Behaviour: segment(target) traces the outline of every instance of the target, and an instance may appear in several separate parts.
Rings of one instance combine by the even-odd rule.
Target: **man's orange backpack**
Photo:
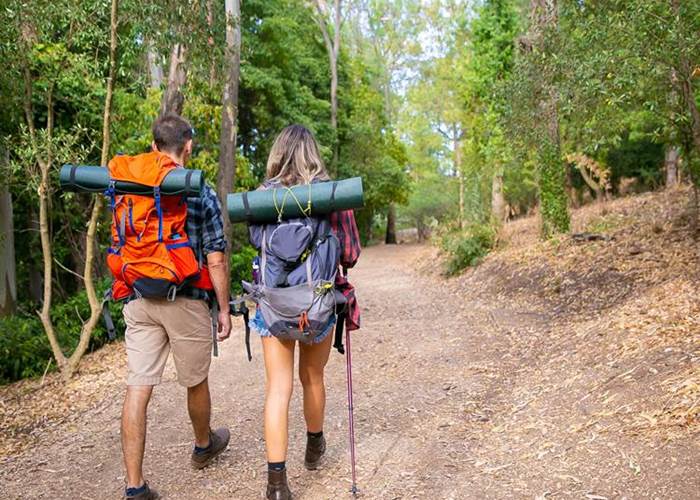
[[[152,152],[131,157],[123,155],[116,156],[109,163],[110,185],[105,194],[109,197],[112,216],[112,246],[108,249],[107,264],[114,277],[112,288],[112,299],[119,300],[134,295],[138,297],[174,299],[178,291],[187,285],[200,289],[211,290],[212,286],[206,267],[197,261],[186,232],[187,205],[185,197],[179,195],[163,196],[160,191],[161,182],[171,170],[178,167],[168,155],[158,152]],[[153,187],[153,196],[125,194],[116,194],[115,181],[126,181]]]

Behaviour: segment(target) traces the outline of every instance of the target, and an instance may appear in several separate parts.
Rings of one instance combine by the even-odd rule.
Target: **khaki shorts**
[[[124,306],[123,312],[126,324],[126,332],[125,336],[127,355],[128,372],[127,385],[156,385],[160,383],[170,349],[172,350],[179,383],[186,387],[192,387],[203,381],[208,375],[211,360],[212,346],[211,320],[208,306],[204,301],[179,297],[172,301],[140,298],[129,302]]]

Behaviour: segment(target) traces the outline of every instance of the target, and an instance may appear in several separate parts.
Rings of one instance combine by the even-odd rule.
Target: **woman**
[[[267,498],[271,500],[288,500],[293,498],[287,482],[286,459],[288,444],[288,412],[290,400],[292,394],[296,341],[276,337],[270,332],[258,307],[250,326],[261,335],[266,375],[266,395],[264,413],[264,432],[268,465]],[[299,376],[303,390],[303,409],[307,432],[305,467],[310,470],[316,470],[327,448],[324,433],[325,396],[324,371],[330,353],[335,315],[331,314],[327,322],[317,329],[316,335],[310,343],[299,342]],[[308,129],[300,125],[293,125],[284,129],[276,139],[268,159],[266,175],[266,180],[261,189],[299,185],[308,185],[314,182],[329,180],[316,140]],[[340,260],[342,266],[351,267],[359,254],[359,247],[354,217],[351,211],[329,215],[322,221],[314,221],[314,228],[329,228],[345,234],[338,239]],[[265,233],[262,225],[250,225],[251,241],[259,250],[265,234],[273,234],[268,241],[284,231],[274,232],[272,227]],[[340,274],[335,283],[347,288],[347,282]],[[330,269],[334,272],[337,266],[333,259]],[[352,256],[350,260],[342,258],[345,254]],[[291,277],[295,271],[287,270]],[[262,275],[266,273],[263,265]]]

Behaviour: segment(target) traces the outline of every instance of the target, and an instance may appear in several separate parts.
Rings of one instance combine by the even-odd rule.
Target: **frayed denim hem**
[[[269,337],[273,336],[265,326],[261,313],[256,308],[256,313],[254,317],[248,321],[251,329],[256,331],[261,337]],[[317,344],[323,342],[333,329],[336,322],[336,316],[332,315],[323,333],[315,338],[311,343]]]

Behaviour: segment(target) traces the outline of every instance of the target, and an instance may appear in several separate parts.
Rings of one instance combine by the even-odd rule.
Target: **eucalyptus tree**
[[[332,168],[336,172],[338,161],[338,140],[337,136],[338,126],[338,60],[340,55],[341,43],[341,32],[344,19],[342,12],[342,4],[341,0],[333,0],[332,9],[326,0],[315,0],[315,6],[316,12],[315,19],[320,29],[328,53],[328,57],[331,76],[330,85],[330,103],[331,107],[330,116],[331,127],[335,133],[336,137],[333,146],[333,153]]]
[[[9,65],[21,74],[24,87],[22,102],[25,123],[12,147],[16,172],[23,172],[38,188],[39,230],[43,262],[43,290],[40,310],[36,312],[40,318],[57,364],[66,380],[72,376],[88,346],[93,331],[100,316],[101,303],[97,296],[94,280],[95,241],[102,207],[102,197],[96,197],[92,206],[86,232],[84,268],[82,278],[90,305],[90,316],[82,325],[77,346],[68,357],[59,342],[51,316],[54,283],[53,266],[55,259],[51,219],[52,181],[56,166],[65,161],[77,158],[86,153],[86,148],[80,144],[84,131],[79,125],[66,131],[56,110],[58,106],[65,105],[76,79],[88,73],[98,81],[100,67],[88,71],[91,60],[78,50],[82,43],[80,29],[93,30],[102,28],[85,12],[92,6],[86,5],[75,6],[58,2],[48,5],[28,5],[17,2],[9,5],[4,14],[12,19],[20,53]],[[107,72],[103,111],[101,164],[106,164],[110,150],[111,105],[116,71],[117,28],[117,0],[112,0],[111,7]],[[67,26],[65,35],[60,30]]]
[[[238,115],[238,104],[240,69],[241,32],[241,16],[239,0],[225,0],[226,39],[225,62],[226,67],[222,103],[222,112],[219,157],[219,168],[217,178],[217,192],[222,205],[225,206],[228,193],[232,192],[235,184],[237,139]],[[231,236],[230,221],[224,216],[224,230],[230,242]],[[227,249],[227,255],[230,256],[230,245]]]
[[[559,107],[560,99],[556,68],[560,38],[566,36],[559,31],[560,8],[557,0],[531,0],[528,31],[517,39],[519,51],[514,70],[518,77],[512,79],[508,89],[510,97],[507,125],[524,159],[531,157],[536,160],[542,235],[549,238],[557,233],[568,231],[570,226],[566,187],[566,172],[561,148],[560,112]]]
[[[472,137],[481,157],[485,160],[491,179],[491,218],[498,225],[506,219],[506,202],[504,190],[504,171],[512,156],[510,144],[503,129],[503,120],[507,119],[505,112],[506,102],[505,93],[513,71],[515,43],[518,27],[517,14],[512,0],[485,0],[477,10],[471,24],[471,49],[472,55],[467,79],[471,94],[465,97],[474,116]]]
[[[416,60],[422,51],[418,37],[426,24],[426,17],[421,15],[420,3],[413,0],[388,1],[384,0],[368,0],[357,4],[360,10],[358,18],[362,40],[358,45],[361,51],[369,44],[369,51],[365,55],[377,69],[379,73],[377,80],[384,97],[384,109],[388,126],[392,132],[396,129],[398,115],[397,102],[397,95],[404,90],[405,83],[415,71]],[[387,221],[385,237],[385,244],[396,244],[396,224],[397,212],[395,204],[391,203],[387,208]]]

